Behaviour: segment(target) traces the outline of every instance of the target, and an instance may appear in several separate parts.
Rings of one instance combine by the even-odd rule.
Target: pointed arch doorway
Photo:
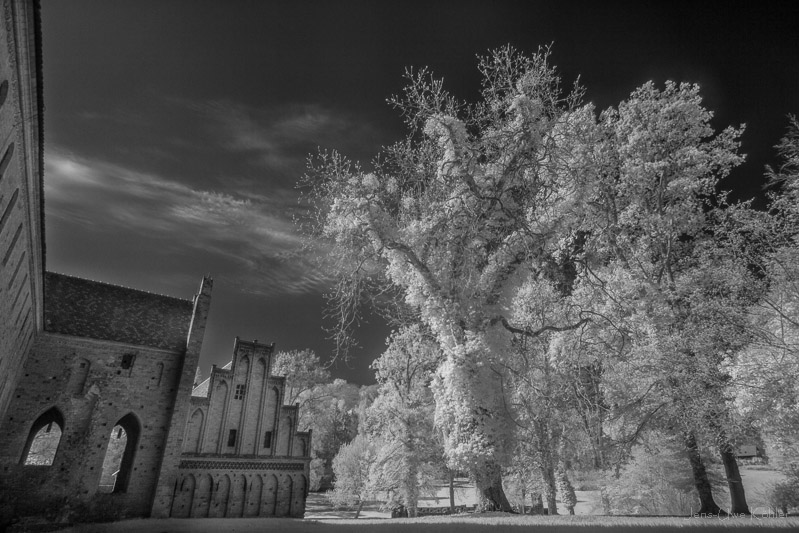
[[[111,433],[103,464],[99,492],[126,492],[132,474],[135,455],[141,431],[140,423],[133,413],[129,413],[117,421]]]

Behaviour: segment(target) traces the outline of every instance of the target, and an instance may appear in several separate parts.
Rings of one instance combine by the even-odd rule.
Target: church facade
[[[285,378],[270,374],[274,346],[244,341],[236,338],[232,362],[221,368],[214,367],[210,377],[194,389],[179,468],[178,490],[171,512],[171,516],[212,517],[303,516],[309,477],[310,432],[297,432],[298,407],[283,405]]]
[[[209,379],[195,387],[194,381],[211,301],[212,279],[204,278],[192,299],[177,298],[46,271],[43,212],[41,29],[37,0],[2,0],[0,30],[0,181],[0,518],[47,512],[62,519],[110,519],[128,517],[180,517],[303,516],[308,484],[310,433],[297,432],[297,406],[283,406],[284,379],[270,374],[273,345],[236,340],[232,361],[224,368],[214,368]]]

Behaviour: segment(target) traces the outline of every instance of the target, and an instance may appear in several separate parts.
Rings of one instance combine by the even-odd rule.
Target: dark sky
[[[553,42],[553,60],[569,85],[578,75],[598,109],[614,105],[647,80],[699,82],[708,107],[716,112],[715,127],[747,123],[743,146],[749,160],[724,183],[740,200],[761,194],[763,166],[773,161],[773,147],[787,128],[786,114],[799,112],[799,3],[705,2],[634,2],[372,1],[364,2],[306,1],[72,0],[42,3],[45,111],[45,192],[48,270],[190,299],[204,273],[215,277],[212,309],[201,360],[202,369],[229,361],[234,336],[276,343],[278,351],[310,347],[325,358],[332,348],[321,329],[325,275],[316,269],[309,253],[297,253],[301,238],[292,220],[300,211],[295,184],[304,171],[306,156],[321,146],[367,162],[382,146],[403,137],[402,121],[384,100],[402,90],[404,68],[428,66],[461,98],[475,99],[479,89],[476,55],[509,43],[528,53]],[[383,350],[387,329],[375,320],[360,331],[363,347],[353,368],[338,366],[335,375],[360,383],[374,381],[367,364]]]

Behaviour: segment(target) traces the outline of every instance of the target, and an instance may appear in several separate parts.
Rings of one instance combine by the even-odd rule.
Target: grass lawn
[[[324,494],[312,493],[308,496],[305,519],[196,519],[130,520],[113,523],[79,525],[59,531],[67,533],[183,533],[249,532],[324,533],[386,533],[397,532],[446,533],[511,532],[534,531],[538,533],[585,533],[598,530],[609,532],[619,531],[627,533],[642,531],[653,533],[733,530],[740,533],[751,531],[799,531],[799,517],[766,518],[748,517],[744,518],[642,517],[601,516],[598,503],[599,491],[578,491],[577,516],[551,516],[511,515],[500,513],[477,515],[433,516],[414,519],[394,519],[375,502],[365,505],[358,520],[354,520],[354,511],[333,509]],[[745,467],[741,468],[747,495],[752,511],[767,512],[761,500],[766,489],[771,484],[782,479],[781,475],[773,470]],[[473,505],[475,501],[474,487],[464,478],[456,481],[456,505]],[[441,485],[434,496],[421,499],[420,506],[449,506],[448,487]],[[728,505],[728,497],[723,490],[716,490],[716,501],[723,506]]]
[[[537,533],[585,533],[596,530],[629,532],[642,531],[654,533],[678,532],[683,533],[712,530],[721,531],[732,529],[737,532],[799,531],[799,517],[781,518],[740,518],[730,519],[708,518],[567,516],[509,516],[497,513],[482,516],[467,515],[448,517],[429,517],[417,519],[339,519],[317,520],[267,519],[195,519],[131,520],[107,524],[98,524],[78,526],[60,531],[75,533],[195,533],[235,532],[239,533],[272,531],[290,533],[365,533],[373,531],[379,533],[405,532],[436,533],[520,532],[533,530]]]

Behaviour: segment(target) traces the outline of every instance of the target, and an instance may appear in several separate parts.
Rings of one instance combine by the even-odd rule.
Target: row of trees
[[[342,354],[352,345],[351,331],[364,301],[379,309],[397,329],[376,366],[379,394],[365,415],[364,435],[371,435],[381,469],[393,473],[403,505],[413,510],[427,462],[436,454],[428,437],[435,426],[449,470],[468,472],[477,485],[482,509],[511,510],[501,478],[515,472],[535,472],[550,512],[556,512],[555,494],[560,486],[561,501],[569,502],[568,465],[613,469],[620,476],[634,446],[652,431],[678,441],[690,466],[702,512],[719,512],[707,471],[708,449],[722,461],[731,497],[730,512],[749,512],[734,449],[757,430],[774,433],[786,447],[795,442],[799,420],[797,408],[798,256],[799,129],[795,120],[779,149],[784,165],[768,172],[775,187],[769,211],[754,211],[748,203],[729,204],[720,182],[745,159],[738,151],[742,127],[715,131],[696,85],[667,82],[662,89],[648,82],[615,107],[600,112],[582,101],[584,90],[578,86],[566,95],[546,49],[529,58],[507,47],[479,60],[483,96],[478,103],[459,102],[428,71],[408,72],[405,93],[389,101],[401,111],[409,129],[408,138],[384,149],[368,171],[337,153],[320,153],[306,176],[315,208],[311,235],[328,241],[338,281],[330,302],[339,327],[333,333]]]

